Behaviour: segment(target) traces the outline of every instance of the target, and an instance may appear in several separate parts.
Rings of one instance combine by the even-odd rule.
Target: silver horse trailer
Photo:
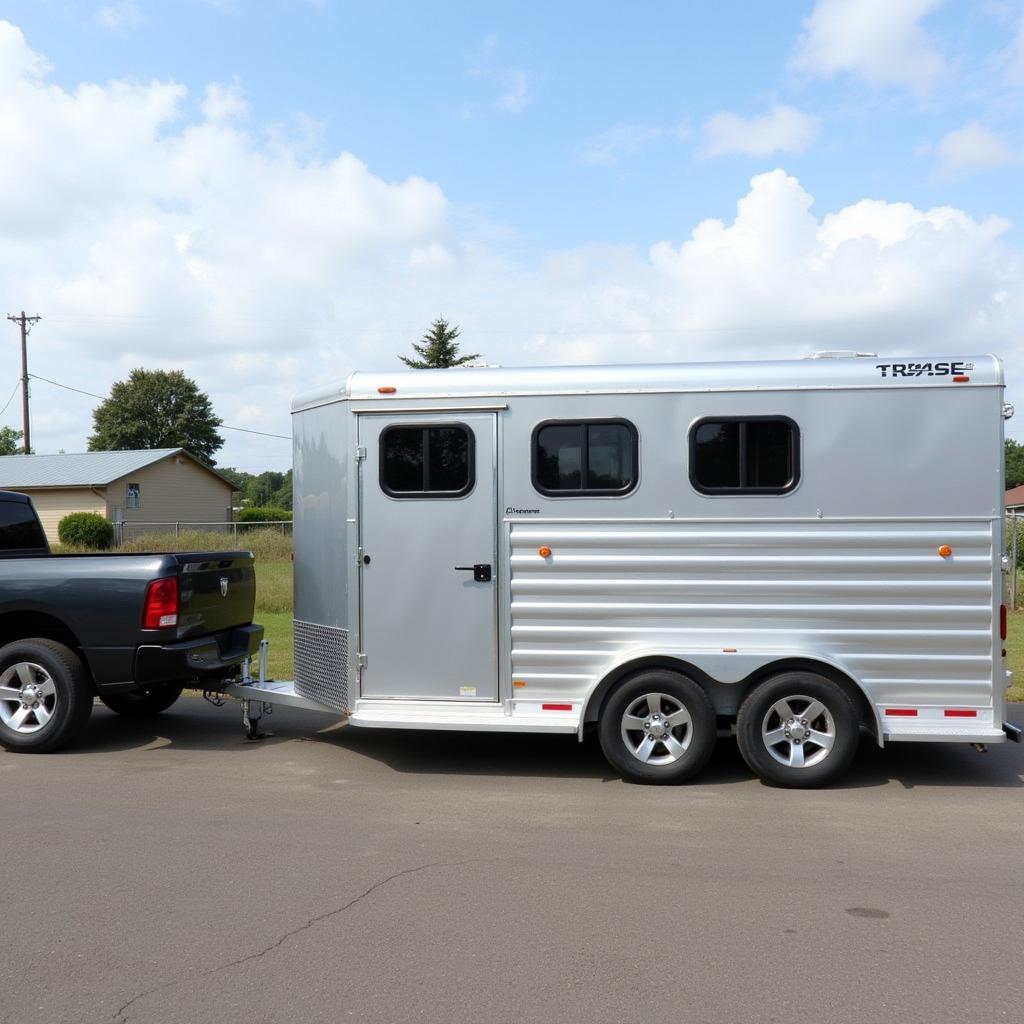
[[[1005,719],[1003,571],[1003,373],[996,357],[880,357],[830,353],[804,360],[716,364],[356,372],[343,383],[302,394],[294,402],[295,681],[269,682],[264,672],[231,689],[245,704],[251,729],[266,701],[333,710],[355,727],[576,734],[593,722],[608,760],[625,778],[652,783],[681,781],[701,770],[719,736],[735,732],[742,755],[759,777],[782,786],[814,786],[833,780],[848,766],[863,732],[881,745],[902,740],[994,744],[1020,735]]]

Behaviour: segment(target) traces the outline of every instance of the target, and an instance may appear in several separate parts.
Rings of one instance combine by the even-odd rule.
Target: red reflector
[[[1007,609],[1004,603],[1000,608],[1000,638],[1005,641],[1007,637]]]
[[[541,710],[560,711],[571,711],[574,706],[570,703],[544,703]]]
[[[969,382],[970,377],[966,375],[958,375],[953,377],[953,381],[957,383]]]
[[[948,718],[977,718],[977,710],[971,709],[946,709],[944,712],[944,716]]]
[[[149,584],[145,596],[142,625],[144,629],[156,629],[176,626],[178,622],[178,608],[179,600],[178,581],[176,577],[153,580]]]
[[[918,709],[898,708],[890,708],[885,711],[885,716],[896,717],[917,717],[918,713]]]

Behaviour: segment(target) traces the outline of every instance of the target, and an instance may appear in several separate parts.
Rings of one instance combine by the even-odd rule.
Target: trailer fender
[[[645,668],[673,668],[693,676],[701,683],[738,684],[778,663],[781,671],[796,662],[809,666],[816,664],[833,670],[850,681],[864,698],[873,720],[876,738],[881,747],[883,740],[882,724],[878,710],[858,676],[837,658],[812,650],[795,648],[779,649],[746,649],[739,651],[680,650],[650,647],[630,650],[609,665],[589,688],[583,702],[578,728],[578,736],[582,742],[584,723],[596,720],[606,693],[619,679]]]

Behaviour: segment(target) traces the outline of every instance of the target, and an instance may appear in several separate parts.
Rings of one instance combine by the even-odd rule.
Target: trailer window
[[[793,421],[785,417],[752,417],[748,418],[709,419],[696,423],[690,433],[690,480],[696,490],[707,494],[777,494],[792,490],[799,480],[799,429]]]
[[[386,428],[380,436],[380,484],[385,493],[398,498],[430,497],[434,498],[459,497],[469,492],[473,485],[473,435],[467,427],[459,424],[396,426]]]
[[[533,482],[536,489],[542,493],[556,496],[619,495],[627,493],[635,487],[637,479],[638,436],[634,425],[624,420],[603,420],[599,421],[560,421],[541,424],[534,431],[532,449]]]

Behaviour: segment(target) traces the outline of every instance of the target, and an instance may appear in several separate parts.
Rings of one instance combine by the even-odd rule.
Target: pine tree
[[[479,353],[463,355],[459,355],[459,345],[456,340],[460,333],[459,326],[450,326],[444,318],[439,317],[424,335],[420,343],[413,343],[412,347],[418,357],[399,356],[405,365],[413,369],[448,368],[463,365],[479,357]]]

